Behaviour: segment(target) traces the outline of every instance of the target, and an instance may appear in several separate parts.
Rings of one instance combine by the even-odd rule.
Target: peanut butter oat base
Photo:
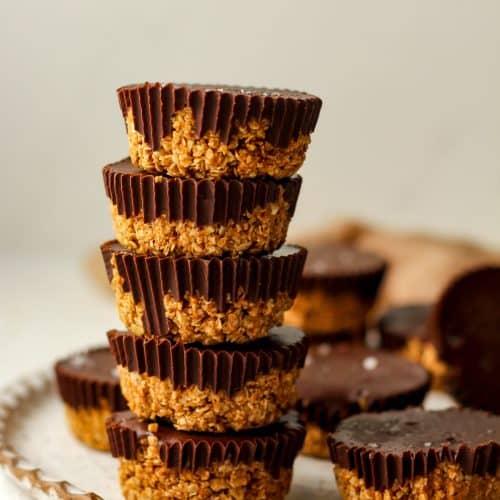
[[[104,451],[109,451],[109,445],[105,425],[105,421],[111,414],[109,407],[105,401],[101,401],[101,408],[90,408],[85,407],[75,408],[65,404],[65,408],[66,418],[71,431],[78,439],[89,447]]]
[[[330,334],[337,332],[351,332],[357,334],[364,331],[366,318],[370,305],[366,303],[355,294],[349,292],[330,294],[326,293],[321,290],[299,291],[291,309],[285,315],[285,324],[298,327],[307,332],[315,335]]]
[[[439,355],[435,347],[432,343],[415,338],[410,338],[407,343],[401,354],[411,361],[419,363],[432,375],[432,388],[435,390],[449,391],[453,383],[453,374],[451,368],[446,363],[439,359]]]
[[[411,338],[407,340],[406,344],[402,350],[401,349],[401,354],[411,361],[418,363],[421,363],[422,359],[422,352],[424,347],[424,343],[418,338]]]
[[[174,114],[172,121],[172,135],[162,139],[158,150],[153,151],[151,145],[147,143],[144,136],[135,129],[132,110],[128,111],[126,119],[130,157],[133,164],[144,169],[166,173],[172,176],[214,179],[226,176],[249,178],[268,175],[278,179],[288,177],[296,173],[303,163],[310,140],[310,134],[299,136],[297,140],[292,140],[289,146],[285,148],[276,147],[266,141],[266,132],[269,127],[268,121],[257,122],[251,119],[247,125],[238,127],[237,132],[232,135],[227,143],[223,142],[217,133],[209,132],[200,138],[196,136],[192,111],[188,106]]]
[[[302,454],[312,456],[319,458],[329,458],[330,455],[327,443],[327,437],[328,433],[324,431],[318,426],[312,423],[307,423],[306,428],[306,435],[303,447],[301,451]]]
[[[377,491],[373,487],[367,488],[363,480],[358,477],[356,472],[335,466],[334,470],[339,490],[343,499],[350,500],[431,500],[459,499],[464,500],[490,500],[500,498],[500,475],[493,476],[488,474],[482,476],[464,474],[459,465],[443,462],[429,474],[407,481],[402,485],[396,482],[388,489]]]
[[[185,388],[175,388],[169,379],[161,380],[157,377],[130,371],[122,366],[118,366],[121,390],[131,409],[138,417],[146,419],[165,418],[178,430],[193,431],[225,432],[229,430],[239,431],[245,429],[267,425],[276,421],[290,409],[294,407],[297,399],[295,385],[299,370],[283,372],[272,370],[267,374],[257,376],[255,380],[246,383],[243,389],[230,396],[223,391],[215,393],[211,390],[192,386]]]
[[[177,301],[169,294],[164,296],[163,313],[170,326],[169,332],[154,332],[154,334],[167,334],[173,338],[187,343],[192,342],[199,342],[205,345],[211,345],[224,342],[245,343],[266,336],[271,327],[282,324],[284,311],[290,307],[293,301],[286,293],[280,293],[275,299],[261,300],[253,302],[243,299],[236,300],[225,312],[218,311],[214,302],[201,297],[187,295],[184,301]],[[117,271],[115,263],[112,259],[113,275],[111,284],[116,296],[116,301],[120,319],[129,331],[137,335],[144,335],[151,332],[145,332],[143,317],[145,313],[144,303],[135,303],[132,293],[123,290],[123,279]]]
[[[429,342],[424,342],[421,357],[421,364],[432,374],[432,389],[439,390],[449,391],[453,384],[453,380],[455,376],[453,369],[443,361],[439,357],[437,350],[433,344]]]
[[[118,213],[118,206],[111,204],[111,211],[116,237],[123,246],[139,253],[172,256],[202,257],[213,256],[220,256],[224,254],[237,255],[245,252],[250,253],[271,252],[280,247],[285,241],[290,220],[289,207],[287,202],[281,197],[280,202],[268,204],[264,207],[259,207],[250,213],[246,213],[240,222],[229,221],[228,225],[216,224],[212,225],[198,226],[193,221],[177,221],[169,222],[165,216],[158,217],[151,222],[145,222],[143,214],[127,217]]]
[[[274,478],[265,468],[263,463],[257,461],[250,464],[238,464],[234,465],[230,462],[215,463],[210,467],[201,467],[193,471],[172,469],[165,467],[159,456],[159,450],[156,437],[149,436],[138,453],[135,460],[120,459],[120,468],[119,473],[121,486],[124,497],[128,500],[161,500],[168,498],[183,500],[188,499],[218,499],[223,500],[236,499],[240,500],[249,499],[283,499],[289,490],[293,471],[286,469],[282,469],[278,478]]]

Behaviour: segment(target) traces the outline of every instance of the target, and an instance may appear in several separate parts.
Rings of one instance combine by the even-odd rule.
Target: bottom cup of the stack
[[[125,499],[147,498],[152,499],[175,498],[266,498],[283,499],[290,488],[293,463],[303,443],[305,432],[294,411],[268,427],[236,433],[223,434],[205,433],[193,433],[178,431],[164,423],[149,423],[139,420],[132,412],[121,412],[113,415],[106,423],[112,454],[120,460],[120,483]]]

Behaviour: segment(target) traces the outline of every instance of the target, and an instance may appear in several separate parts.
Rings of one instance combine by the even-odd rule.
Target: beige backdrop
[[[141,80],[203,81],[291,87],[310,91],[324,97],[325,104],[304,171],[305,183],[293,227],[294,233],[317,226],[337,214],[359,215],[388,225],[418,227],[461,234],[500,244],[500,56],[500,1],[283,1],[94,1],[1,2],[0,52],[2,62],[0,140],[3,166],[0,187],[3,250],[85,252],[112,233],[100,178],[100,165],[126,155],[125,134],[114,92],[119,85]]]

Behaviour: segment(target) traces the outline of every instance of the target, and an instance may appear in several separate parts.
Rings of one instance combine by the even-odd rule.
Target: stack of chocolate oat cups
[[[321,99],[308,94],[290,91],[167,84],[142,84],[119,88],[118,95],[128,134],[130,158],[107,166],[103,170],[106,193],[110,201],[116,239],[101,245],[108,276],[116,296],[119,315],[128,331],[108,331],[109,346],[116,360],[121,389],[131,411],[116,413],[106,423],[112,454],[120,459],[120,481],[125,498],[283,498],[289,488],[294,459],[302,446],[305,432],[293,411],[297,399],[295,383],[308,349],[303,333],[294,328],[278,326],[295,298],[307,251],[297,246],[284,244],[302,181],[296,173],[302,164],[321,106]]]

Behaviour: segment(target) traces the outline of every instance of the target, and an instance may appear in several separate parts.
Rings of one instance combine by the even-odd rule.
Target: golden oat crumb
[[[334,469],[338,487],[343,499],[348,500],[356,500],[360,499],[367,500],[429,500],[433,499],[442,500],[453,498],[464,500],[487,500],[500,499],[500,471],[495,476],[488,474],[482,476],[464,474],[459,465],[447,462],[443,462],[429,474],[425,476],[420,476],[400,484],[396,481],[390,488],[380,491],[366,487],[364,480],[358,477],[355,471],[348,470],[337,466]]]
[[[293,299],[285,292],[280,292],[276,297],[265,300],[250,301],[243,298],[234,301],[226,311],[222,312],[217,309],[215,302],[201,297],[197,297],[187,294],[183,301],[175,300],[171,294],[164,295],[163,313],[170,326],[170,330],[166,332],[155,332],[155,334],[167,333],[170,337],[185,342],[199,342],[205,345],[211,345],[225,342],[244,343],[267,336],[270,329],[274,326],[282,324],[284,312],[292,305]],[[116,267],[116,260],[113,255],[111,262],[113,273],[111,284],[115,294],[119,317],[129,331],[137,335],[145,335],[144,318],[145,306],[142,302],[136,303],[131,292],[126,292],[123,287],[124,280],[119,274]]]
[[[109,451],[109,444],[106,431],[105,422],[111,413],[108,403],[104,400],[102,400],[99,408],[87,407],[74,408],[66,404],[65,405],[66,418],[70,429],[75,436],[82,442],[92,448],[104,451]]]
[[[143,135],[135,129],[132,110],[128,111],[126,118],[130,157],[133,164],[144,169],[166,173],[172,176],[214,179],[228,176],[247,178],[267,175],[279,179],[292,176],[303,164],[310,139],[310,134],[303,134],[284,148],[274,146],[266,141],[266,133],[270,123],[266,120],[259,122],[252,120],[244,126],[239,126],[226,145],[216,132],[209,132],[202,137],[196,137],[192,109],[188,107],[176,112],[172,119],[172,135],[161,139],[159,149],[153,151]]]
[[[177,430],[189,431],[225,432],[229,430],[237,431],[269,424],[276,421],[290,409],[294,407],[297,399],[295,384],[298,374],[298,368],[285,372],[273,370],[267,374],[260,375],[254,380],[247,382],[241,390],[230,396],[223,391],[215,393],[210,389],[201,389],[196,386],[175,389],[169,379],[161,380],[157,377],[130,371],[122,366],[118,366],[122,392],[131,410],[141,418],[147,419],[162,418],[169,420]]]

